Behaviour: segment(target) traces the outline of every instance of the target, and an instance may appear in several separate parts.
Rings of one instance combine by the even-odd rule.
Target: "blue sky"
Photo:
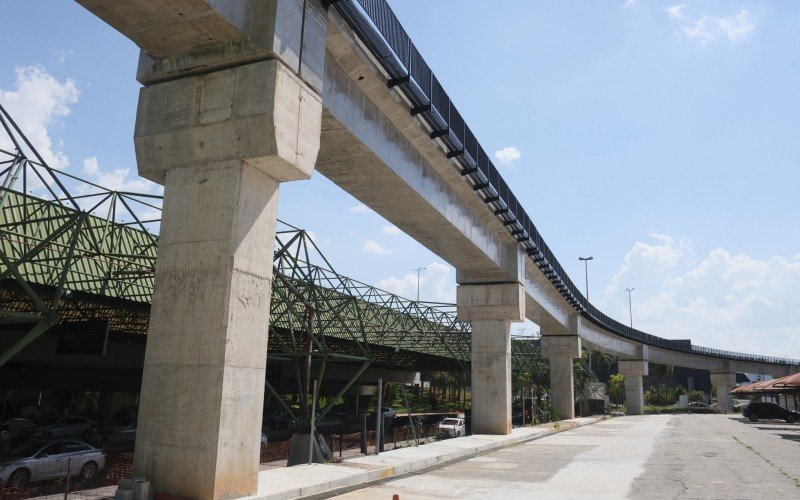
[[[800,144],[797,121],[800,109],[800,4],[794,2],[702,1],[681,4],[674,1],[492,2],[490,10],[484,2],[396,0],[389,3],[487,151],[498,152],[503,174],[576,284],[584,285],[580,256],[593,255],[589,270],[591,301],[622,322],[628,319],[626,287],[633,287],[633,325],[669,338],[692,338],[698,345],[800,357],[800,229],[797,193],[800,182]],[[6,5],[3,22],[6,42],[0,46],[0,102],[8,106],[49,158],[65,169],[114,186],[155,192],[159,189],[137,179],[132,137],[139,84],[134,79],[137,51],[133,44],[72,2],[16,2]],[[423,266],[422,299],[454,300],[454,272],[449,266],[317,174],[312,180],[282,186],[280,217],[312,232],[338,271],[412,297],[416,294],[415,267]]]

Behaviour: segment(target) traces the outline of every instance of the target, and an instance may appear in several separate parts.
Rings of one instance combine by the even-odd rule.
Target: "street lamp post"
[[[592,255],[588,257],[579,257],[579,261],[583,261],[585,265],[585,284],[586,296],[587,302],[589,299],[588,276],[588,261],[593,260],[593,259]]]
[[[420,296],[420,273],[421,271],[426,269],[426,267],[421,267],[417,268],[411,270],[416,271],[417,275],[417,302],[419,302]]]
[[[629,300],[629,306],[630,324],[631,328],[633,328],[632,319],[632,311],[631,292],[636,289],[634,288],[626,288],[626,292],[628,292]]]

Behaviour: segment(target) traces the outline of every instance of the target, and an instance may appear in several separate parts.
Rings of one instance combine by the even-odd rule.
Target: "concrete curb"
[[[373,485],[390,479],[443,467],[488,452],[524,443],[601,421],[607,418],[602,416],[559,421],[559,428],[553,428],[552,424],[515,429],[508,436],[477,435],[437,442],[418,447],[411,447],[385,452],[378,456],[365,456],[346,460],[337,464],[314,464],[266,470],[259,473],[259,490],[257,495],[245,498],[256,500],[285,500],[301,498],[324,498]]]

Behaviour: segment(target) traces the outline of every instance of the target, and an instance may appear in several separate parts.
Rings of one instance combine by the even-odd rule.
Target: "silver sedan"
[[[49,442],[26,443],[18,447],[0,461],[0,483],[20,487],[31,481],[37,481],[65,477],[68,470],[71,477],[80,476],[84,479],[91,479],[101,470],[105,469],[105,456],[102,451],[80,441],[55,441]]]

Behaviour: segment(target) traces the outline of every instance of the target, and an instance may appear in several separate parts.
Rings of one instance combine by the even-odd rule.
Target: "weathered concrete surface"
[[[260,473],[258,494],[248,498],[276,500],[310,497],[325,497],[335,493],[365,486],[391,478],[414,474],[415,478],[422,471],[436,468],[487,452],[534,440],[598,422],[603,417],[592,417],[560,422],[557,429],[552,424],[514,429],[510,435],[476,435],[446,440],[418,447],[403,448],[371,456],[349,459],[339,464],[324,464],[302,465],[289,468],[274,468]]]
[[[141,88],[135,134],[135,143],[140,175],[163,184],[165,172],[172,169],[240,159],[279,181],[306,179],[311,176],[318,152],[322,109],[321,99],[294,74],[278,61],[270,60]]]
[[[321,0],[192,0],[128,0],[124,2],[111,2],[104,0],[75,0],[98,17],[122,33],[141,48],[137,79],[145,85],[270,59],[278,60],[318,93],[322,91],[327,25],[327,11],[321,6]]]
[[[510,323],[525,320],[525,301],[524,290],[519,283],[503,283],[501,284],[479,284],[459,285],[457,289],[457,315],[459,320],[470,322],[472,327],[471,344],[471,360],[472,432],[476,434],[510,434],[512,426],[511,401],[512,393],[511,340]]]
[[[511,346],[510,321],[472,321],[471,360],[472,427],[476,434],[510,434],[512,425],[511,403],[512,393]]]
[[[553,406],[560,418],[570,419],[575,417],[574,398],[573,365],[573,359],[581,357],[581,338],[576,335],[542,335],[541,340],[541,350],[542,356],[548,358],[550,369],[550,392]]]
[[[728,372],[718,373],[711,372],[711,385],[716,388],[717,394],[717,401],[720,412],[729,412],[733,406],[733,399],[731,393],[736,381],[735,373]]]
[[[246,495],[256,491],[266,360],[270,292],[279,182],[310,177],[319,147],[322,106],[320,96],[280,60],[266,60],[243,65],[232,59],[228,68],[161,82],[141,89],[135,137],[139,174],[166,186],[155,285],[145,359],[134,471],[152,481],[155,491],[199,498],[215,498]]]
[[[342,499],[369,499],[390,498],[394,493],[404,500],[416,500],[426,498],[485,498],[507,499],[548,498],[624,498],[631,484],[644,469],[644,465],[652,452],[655,442],[667,423],[667,419],[630,420],[637,417],[625,417],[601,422],[469,459],[451,466],[342,495]]]
[[[781,422],[764,422],[752,423],[737,415],[683,415],[669,418],[667,426],[656,442],[654,451],[645,465],[645,470],[633,483],[629,497],[642,499],[663,498],[800,498],[800,468],[797,461],[797,447],[800,440],[800,425]]]
[[[729,416],[716,415],[622,417],[478,456],[454,465],[352,492],[336,498],[351,499],[386,499],[397,493],[402,500],[417,500],[433,498],[527,499],[532,498],[652,499],[657,498],[799,498],[800,470],[797,465],[796,448],[800,435],[800,425],[772,424],[751,424]]]
[[[619,359],[618,366],[619,373],[624,375],[627,412],[630,415],[642,415],[644,411],[643,376],[648,375],[649,367],[647,359]]]
[[[519,281],[520,253],[512,238],[461,177],[451,160],[447,160],[439,147],[432,141],[418,118],[410,116],[407,104],[386,87],[386,81],[352,37],[349,31],[335,15],[329,15],[325,84],[322,96],[324,107],[321,142],[317,170],[345,190],[455,267],[463,278],[479,281]]]
[[[154,292],[143,374],[134,467],[135,473],[152,481],[156,491],[200,498],[215,498],[252,493],[256,489],[267,348],[266,317],[268,319],[272,268],[271,258],[277,212],[278,182],[244,162],[234,161],[206,167],[172,169],[166,173],[165,195]]]
[[[502,284],[462,284],[457,287],[457,316],[460,321],[468,322],[477,321],[490,321],[494,320],[522,322],[525,318],[525,290],[519,283],[504,283]]]
[[[199,498],[216,498],[252,494],[256,489],[265,374],[272,260],[279,182],[310,177],[319,151],[327,14],[319,0],[198,0],[109,2],[80,0],[82,5],[136,43],[142,50],[137,78],[147,86],[140,93],[135,138],[139,174],[166,186],[154,292],[145,358],[134,473],[152,481],[155,491]]]

